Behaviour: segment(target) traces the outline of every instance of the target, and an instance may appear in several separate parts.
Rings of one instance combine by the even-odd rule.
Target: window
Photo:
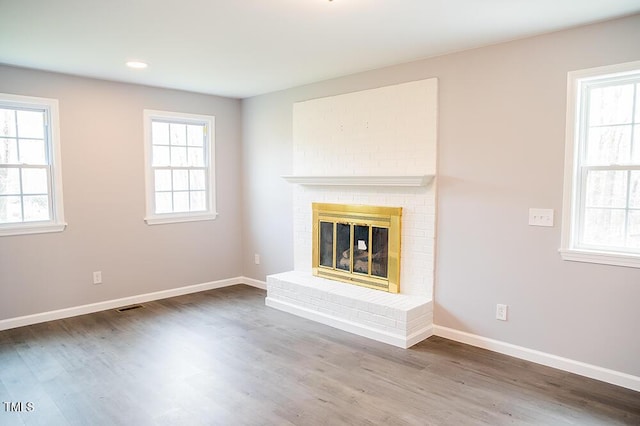
[[[58,127],[58,100],[5,94],[0,94],[0,236],[62,231],[65,227],[63,216],[61,168]]]
[[[625,266],[640,267],[640,61],[624,64],[579,71],[569,73],[564,209],[561,253],[564,259]]]
[[[149,224],[154,224],[215,219],[217,214],[215,209],[214,160],[214,117],[201,115],[145,110],[144,114],[145,134],[147,213],[145,220]]]

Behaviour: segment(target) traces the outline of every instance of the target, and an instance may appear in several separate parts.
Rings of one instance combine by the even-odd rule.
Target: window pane
[[[163,146],[153,146],[153,166],[166,166],[170,165],[170,148]]]
[[[635,106],[636,104],[635,116],[635,120],[634,118],[635,123],[640,123],[640,83],[639,83],[637,84],[636,85],[636,99]]]
[[[48,196],[26,196],[23,198],[24,202],[24,221],[35,221],[50,220],[49,213]]]
[[[187,133],[188,145],[193,146],[203,146],[204,140],[204,126],[200,125],[187,125]]]
[[[627,247],[634,248],[640,248],[640,211],[630,211],[629,214],[628,232],[627,237]]]
[[[631,171],[630,174],[629,204],[629,208],[640,208],[640,171]]]
[[[590,128],[586,144],[586,164],[593,165],[604,165],[628,163],[630,161],[631,149],[631,139],[632,125],[627,126],[611,126]]]
[[[627,187],[627,171],[589,171],[587,175],[586,192],[586,207],[626,207]]]
[[[334,224],[330,222],[320,222],[319,237],[319,264],[323,266],[329,267],[333,267],[333,244]]]
[[[40,165],[47,164],[46,158],[45,143],[44,139],[21,139],[19,142],[19,150],[20,162],[28,164],[36,165]]]
[[[189,192],[184,192],[174,192],[173,194],[174,212],[189,212]]]
[[[640,125],[635,125],[633,132],[633,143],[632,150],[631,163],[635,165],[640,165]],[[640,111],[640,104],[638,109]]]
[[[204,148],[193,148],[189,147],[188,150],[188,160],[189,166],[196,167],[204,167]]]
[[[0,223],[10,223],[21,222],[22,220],[21,197],[17,196],[0,196]]]
[[[191,211],[204,211],[207,209],[206,200],[206,191],[190,191],[191,203]]]
[[[187,147],[175,147],[171,146],[171,166],[178,167],[182,167],[187,166]]]
[[[48,178],[46,169],[22,169],[22,186],[24,194],[48,194]]]
[[[338,223],[336,230],[337,233],[336,238],[336,268],[348,271],[350,270],[350,263],[351,259],[350,252],[350,225],[346,224]]]
[[[186,124],[181,124],[171,123],[170,126],[171,145],[186,145]]]
[[[189,177],[188,170],[173,170],[173,191],[188,190],[189,188]]]
[[[372,232],[372,275],[386,278],[388,271],[388,229],[386,228],[373,227]]]
[[[154,170],[154,175],[155,191],[169,191],[172,189],[171,184],[172,186],[171,170]]]
[[[625,234],[624,236],[625,218],[625,214],[624,210],[612,209],[587,208],[585,212],[583,235],[582,241],[584,244],[605,246],[620,247],[624,246]]]
[[[600,125],[630,123],[632,119],[634,88],[634,84],[627,84],[625,85],[618,85],[591,89],[590,93],[589,114],[589,126]]]
[[[190,173],[190,189],[195,190],[207,190],[205,180],[206,175],[204,170],[192,170],[188,173]]]
[[[159,214],[164,213],[168,213],[172,212],[172,192],[155,192],[155,213]]]
[[[0,109],[0,136],[9,136],[16,137],[16,119],[15,110],[9,109]]]
[[[152,124],[152,143],[162,145],[169,145],[169,123],[157,122],[153,121]]]
[[[640,248],[640,211],[636,210],[629,211],[629,223],[627,226],[627,247],[636,249]]]
[[[18,130],[18,136],[22,138],[35,138],[44,139],[44,113],[41,111],[25,111],[17,110]]]
[[[353,265],[353,272],[363,273],[367,274],[369,267],[368,263],[369,257],[368,251],[369,249],[369,226],[356,225],[354,228],[353,257],[354,260]]]
[[[18,158],[17,143],[15,139],[0,139],[0,164],[14,163],[12,164],[18,163]]]
[[[16,168],[0,168],[0,195],[4,194],[11,195],[20,195],[20,169]]]

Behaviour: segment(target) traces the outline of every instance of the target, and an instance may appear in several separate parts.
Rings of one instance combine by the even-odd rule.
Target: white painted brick
[[[365,325],[378,330],[382,330],[405,336],[422,329],[432,321],[432,303],[423,297],[416,296],[396,295],[350,285],[328,280],[297,271],[269,276],[267,280],[267,292],[269,296],[277,300],[282,300],[311,310]],[[290,290],[283,290],[281,294],[278,288],[273,286],[274,277],[282,277],[277,280],[287,286]],[[323,298],[309,296],[309,289],[314,292],[323,291],[329,295]],[[367,309],[357,309],[364,303]]]
[[[329,175],[426,174],[434,171],[436,154],[435,105],[425,103],[436,87],[433,81],[411,83],[294,104],[293,174]],[[435,222],[435,184],[425,188],[386,188],[366,189],[346,187],[305,187],[296,185],[293,189],[294,269],[310,275],[311,265],[311,202],[346,203],[403,207],[402,254],[400,289],[403,295],[418,295],[429,301],[432,295]],[[349,284],[339,283],[335,286],[323,286],[324,296],[280,282],[283,293],[272,293],[281,297],[286,291],[289,297],[345,315],[355,317],[354,308],[372,314],[393,320],[395,324],[404,319],[405,331],[407,316],[420,315],[412,312],[411,304],[391,302],[375,294],[364,296],[362,292],[339,290]],[[296,295],[289,292],[301,292]]]
[[[396,325],[396,321],[392,318],[387,317],[385,316],[377,315],[373,315],[373,322],[379,325],[381,325],[387,327],[395,327]]]

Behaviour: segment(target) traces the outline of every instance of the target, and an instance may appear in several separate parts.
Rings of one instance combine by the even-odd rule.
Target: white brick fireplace
[[[437,122],[437,79],[429,79],[294,104],[293,175],[286,177],[294,186],[294,271],[267,276],[267,305],[396,346],[408,347],[430,336],[432,328],[432,300],[434,265],[436,172]],[[400,294],[393,294],[312,276],[311,272],[312,236],[312,202],[397,207],[402,207]]]

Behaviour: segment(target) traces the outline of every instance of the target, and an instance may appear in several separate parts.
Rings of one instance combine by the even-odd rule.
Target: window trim
[[[624,63],[568,72],[567,80],[567,107],[563,199],[563,207],[560,255],[564,260],[629,267],[640,268],[640,254],[627,253],[604,249],[588,249],[577,247],[576,243],[581,211],[581,191],[577,177],[580,151],[580,125],[584,126],[580,118],[582,104],[581,93],[581,84],[590,80],[619,77],[637,72],[640,68],[640,61]]]
[[[22,235],[57,232],[61,232],[67,227],[64,217],[62,171],[59,119],[58,99],[37,97],[0,93],[0,106],[13,107],[37,108],[45,110],[45,116],[48,124],[46,129],[48,141],[47,145],[50,171],[50,182],[51,218],[47,221],[10,223],[0,225],[0,237]]]
[[[215,164],[215,116],[145,109],[143,110],[144,130],[145,176],[145,189],[146,211],[145,222],[149,225],[214,220],[218,214],[216,209]],[[188,123],[204,123],[207,127],[207,142],[206,157],[208,173],[208,192],[207,196],[208,210],[195,212],[163,213],[159,214],[155,213],[155,193],[152,160],[152,139],[151,124],[154,119],[173,120]]]

